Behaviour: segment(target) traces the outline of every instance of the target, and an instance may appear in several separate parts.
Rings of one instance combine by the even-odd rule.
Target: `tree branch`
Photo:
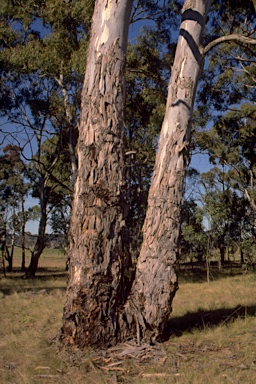
[[[233,41],[240,43],[252,44],[256,44],[256,39],[247,37],[248,36],[244,36],[236,34],[231,34],[229,35],[220,37],[214,40],[207,45],[202,50],[202,54],[204,55],[210,51],[211,49],[220,44]]]

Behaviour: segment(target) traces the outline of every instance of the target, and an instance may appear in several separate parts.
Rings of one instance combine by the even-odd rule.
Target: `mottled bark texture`
[[[196,89],[203,59],[200,49],[201,38],[211,0],[186,0],[182,12],[182,23],[169,88],[165,117],[163,123],[152,183],[149,194],[147,214],[143,230],[143,243],[137,266],[134,283],[128,300],[124,280],[125,257],[122,236],[124,221],[123,176],[123,156],[122,151],[125,53],[129,15],[132,2],[123,0],[109,1],[96,1],[92,29],[92,33],[82,98],[82,113],[78,147],[79,161],[78,177],[75,186],[73,209],[71,223],[71,250],[70,275],[64,312],[63,339],[82,347],[89,344],[95,347],[106,346],[134,338],[139,342],[153,342],[159,338],[171,312],[172,301],[178,286],[174,266],[177,257],[180,226],[180,210],[183,192],[183,183],[186,165],[188,161],[191,130],[191,119]]]
[[[129,21],[132,4],[132,0],[96,0],[92,24],[91,39],[87,59],[87,64],[82,94],[82,105],[78,147],[78,176],[75,184],[73,205],[71,221],[70,272],[67,294],[67,300],[64,310],[64,322],[62,332],[64,340],[76,344],[81,347],[88,345],[98,346],[115,344],[117,336],[117,308],[125,303],[127,291],[125,279],[125,270],[127,262],[127,256],[123,246],[126,208],[124,197],[123,127],[125,98],[125,59]]]
[[[207,0],[186,0],[182,12],[182,20],[172,73],[169,85],[166,112],[161,131],[157,156],[151,186],[149,193],[147,213],[143,229],[143,242],[136,270],[136,277],[132,288],[132,292],[126,304],[123,314],[124,322],[129,324],[129,328],[126,332],[126,338],[132,335],[137,336],[137,340],[152,341],[159,338],[171,312],[172,301],[178,286],[174,266],[178,253],[178,244],[180,229],[180,211],[183,193],[183,184],[186,166],[189,160],[189,147],[191,139],[191,120],[195,95],[203,60],[200,48],[201,39],[211,1]]]

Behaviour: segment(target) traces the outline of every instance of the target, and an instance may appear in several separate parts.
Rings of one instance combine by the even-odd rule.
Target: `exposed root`
[[[148,344],[154,344],[154,336],[155,332],[152,331],[150,326],[147,323],[144,317],[132,299],[130,296],[123,309],[119,316],[119,324],[121,337],[118,341],[123,342],[132,338],[136,341],[137,346],[141,346],[141,343]]]

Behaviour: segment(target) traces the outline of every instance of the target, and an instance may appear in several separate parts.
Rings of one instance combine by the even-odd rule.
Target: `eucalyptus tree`
[[[56,177],[57,168],[61,158],[61,152],[70,160],[72,173],[68,172],[71,177],[65,187],[71,192],[76,175],[77,163],[75,148],[79,115],[81,86],[85,63],[84,57],[86,51],[90,22],[90,18],[93,1],[66,2],[61,0],[55,1],[16,1],[2,0],[0,9],[1,25],[1,45],[0,58],[2,71],[1,76],[1,86],[3,91],[1,97],[1,113],[4,122],[1,131],[5,143],[11,143],[19,146],[20,151],[27,166],[27,174],[34,183],[34,190],[39,200],[41,215],[38,231],[38,238],[26,276],[33,276],[36,270],[39,257],[45,245],[44,238],[50,207],[50,196],[57,187],[58,181],[62,185],[62,177]],[[47,165],[41,155],[45,158],[45,150],[43,146],[46,139],[51,145],[51,156],[48,156]]]
[[[241,248],[241,244],[243,239],[243,235],[248,229],[248,202],[237,190],[233,188],[229,178],[229,175],[225,168],[213,167],[211,170],[201,175],[201,184],[203,187],[204,191],[202,199],[202,209],[207,219],[211,241],[214,247],[219,250],[218,265],[220,270],[226,261],[226,257],[232,249]]]
[[[201,77],[197,100],[197,105],[200,118],[196,120],[197,125],[207,131],[209,127],[207,123],[210,121],[214,124],[217,119],[233,109],[238,109],[238,105],[250,102],[252,109],[255,103],[255,44],[252,42],[255,37],[255,11],[251,0],[242,1],[240,0],[235,2],[228,0],[226,1],[215,1],[212,7],[214,11],[209,14],[209,26],[216,37],[216,41],[221,43],[213,46],[214,42],[208,45],[207,61]],[[211,38],[209,34],[207,38],[208,43]]]
[[[14,247],[15,245],[15,235],[19,226],[22,237],[22,251],[23,255],[22,260],[23,260],[25,249],[24,241],[25,237],[25,227],[27,219],[27,213],[24,207],[24,202],[30,188],[30,185],[25,178],[25,165],[20,156],[19,147],[8,145],[3,150],[0,159],[1,166],[0,175],[0,210],[2,214],[3,224],[5,236],[12,240],[10,250],[6,242],[5,249],[5,256],[8,263],[8,270],[12,271]]]
[[[240,196],[244,196],[248,201],[246,218],[251,220],[251,234],[255,238],[255,131],[255,92],[256,88],[255,75],[255,44],[247,44],[248,38],[255,37],[255,10],[252,1],[236,2],[227,1],[222,3],[212,22],[213,27],[217,17],[224,12],[226,16],[218,19],[222,30],[235,38],[240,34],[240,38],[211,51],[209,57],[209,64],[204,73],[204,82],[199,92],[199,108],[203,115],[207,116],[205,121],[214,110],[213,124],[211,129],[203,129],[194,136],[199,148],[209,155],[209,159],[212,164],[220,168],[224,167],[231,187]],[[200,100],[205,105],[211,105],[207,112],[205,106],[200,105]],[[219,31],[214,26],[216,33]]]
[[[179,231],[176,220],[171,219],[180,209],[168,214],[180,201],[170,204],[171,196],[165,208],[160,202],[166,198],[165,193],[171,194],[167,186],[175,180],[174,195],[182,197],[182,170],[184,166],[183,156],[187,153],[185,144],[174,146],[176,153],[171,164],[164,159],[165,155],[170,159],[170,148],[166,149],[166,140],[168,136],[173,139],[172,135],[168,132],[169,118],[167,114],[163,124],[164,137],[160,141],[157,160],[150,193],[162,193],[162,180],[165,194],[158,199],[149,196],[148,214],[144,226],[144,238],[141,252],[136,269],[137,273],[129,299],[125,301],[128,292],[124,290],[121,262],[125,257],[122,253],[122,244],[120,223],[124,223],[125,207],[122,189],[123,182],[122,167],[122,144],[116,131],[119,121],[113,120],[111,111],[112,105],[120,107],[120,102],[105,102],[110,98],[108,86],[112,95],[116,93],[111,88],[117,84],[117,71],[113,75],[105,61],[109,63],[117,59],[108,57],[115,46],[117,36],[120,41],[119,49],[125,50],[124,39],[127,32],[131,1],[124,1],[122,5],[96,2],[93,21],[91,41],[83,92],[81,128],[78,147],[80,158],[79,162],[81,175],[76,185],[71,225],[72,240],[71,245],[71,267],[66,307],[65,305],[63,333],[67,338],[72,336],[79,345],[112,343],[135,334],[138,338],[157,337],[170,312],[171,301],[177,288],[176,278],[172,265],[175,259],[176,244]],[[173,67],[178,71],[173,79],[175,89],[179,92],[183,87],[176,87],[176,81],[187,73],[191,76],[188,64],[194,68],[192,91],[186,96],[182,89],[179,97],[186,97],[185,104],[189,103],[189,112],[185,115],[190,118],[194,95],[194,90],[200,71],[200,60],[191,51],[181,29],[179,53]],[[186,27],[199,45],[202,25],[186,19]],[[200,12],[205,22],[209,4],[200,4]],[[171,168],[176,173],[177,160],[180,186],[177,185],[176,175],[170,177]],[[120,85],[124,84],[123,68],[118,78]],[[190,5],[185,3],[183,12],[189,16]],[[174,139],[183,142],[184,136],[177,132]],[[175,94],[168,100],[167,113],[171,110],[172,98]],[[181,65],[184,53],[189,59]],[[119,313],[118,308],[125,303],[125,309]],[[163,180],[164,170],[167,164],[168,172]],[[176,230],[172,232],[171,223],[175,223]],[[149,283],[148,279],[152,282],[152,272],[155,280],[154,284]],[[170,242],[168,235],[170,230],[173,234]],[[160,256],[157,261],[155,253],[160,251]],[[179,119],[179,107],[177,107],[177,124]],[[93,108],[96,100],[99,105],[97,109]],[[85,306],[91,310],[83,314]],[[169,250],[173,242],[175,251]],[[99,104],[103,95],[104,105]],[[153,238],[158,231],[160,238]],[[154,210],[151,201],[157,203]],[[114,114],[120,118],[122,124],[122,115]],[[119,19],[114,16],[121,12]],[[111,139],[115,129],[115,139]],[[115,56],[124,55],[124,51]],[[111,151],[115,143],[115,152]],[[116,252],[111,251],[114,245]],[[101,66],[96,58],[100,58]],[[93,119],[88,117],[93,113]],[[113,76],[112,83],[109,76]],[[109,71],[105,74],[106,67]],[[83,223],[82,227],[77,224]],[[175,128],[171,127],[170,132]]]
[[[241,41],[241,36],[227,35],[210,42],[204,39],[204,29],[211,1],[195,0],[184,1],[180,31],[169,85],[165,116],[163,121],[151,186],[149,192],[147,213],[143,229],[143,241],[131,290],[126,283],[127,256],[123,246],[123,232],[127,207],[124,197],[124,171],[123,140],[125,60],[129,19],[133,1],[126,0],[121,2],[103,1],[96,0],[82,96],[82,106],[78,145],[79,169],[75,189],[71,225],[71,262],[66,304],[64,310],[63,339],[82,347],[86,345],[101,346],[114,344],[119,341],[136,338],[138,343],[142,341],[153,342],[159,338],[170,315],[172,300],[178,287],[174,266],[177,257],[180,220],[180,210],[183,192],[183,182],[186,168],[189,158],[189,147],[191,139],[191,121],[195,95],[205,55],[208,51],[222,42]],[[242,36],[242,40],[247,43],[256,43],[252,38]]]
[[[181,223],[180,246],[180,251],[179,260],[182,261],[186,260],[188,257],[191,261],[195,258],[198,262],[202,262],[205,258],[207,254],[207,234],[203,224],[204,218],[204,214],[202,208],[197,204],[193,198],[189,199],[186,199],[183,201],[181,213]]]
[[[51,106],[48,118],[57,131],[68,131],[68,143],[70,160],[72,168],[73,182],[76,176],[77,164],[75,150],[77,126],[79,115],[81,85],[85,62],[84,58],[86,51],[93,0],[67,2],[62,0],[38,1],[19,1],[1,0],[0,7],[0,13],[2,25],[1,42],[1,53],[0,57],[1,63],[5,70],[2,77],[6,90],[3,96],[4,113],[11,98],[8,91],[13,75],[27,74],[34,75],[33,79],[27,79],[30,83],[39,78],[44,78],[45,82],[49,81],[54,83],[50,102]]]
[[[75,146],[77,138],[76,128],[80,112],[80,91],[85,64],[88,32],[92,1],[82,2],[51,1],[47,2],[18,2],[2,1],[1,15],[4,28],[2,36],[2,63],[6,68],[2,80],[5,87],[2,100],[2,113],[13,125],[11,130],[1,131],[13,142],[17,137],[17,130],[13,136],[14,126],[19,124],[17,109],[22,107],[23,98],[20,90],[27,96],[29,91],[36,100],[33,108],[46,117],[42,142],[52,135],[59,134],[61,138],[58,142],[59,150],[66,151],[63,145],[67,142],[72,170],[72,186],[76,176],[77,161],[75,151]],[[134,99],[135,93],[138,101],[138,93],[144,93],[141,99],[145,103],[143,107],[149,119],[140,118],[140,121],[144,120],[140,132],[136,132],[137,138],[141,137],[140,150],[136,157],[136,165],[132,164],[132,172],[128,164],[127,180],[131,181],[128,187],[128,202],[131,206],[131,216],[135,220],[129,220],[128,227],[135,231],[134,222],[137,224],[136,231],[140,232],[145,210],[146,195],[152,170],[155,145],[154,141],[159,129],[163,107],[159,109],[159,101],[163,106],[165,95],[162,76],[155,74],[162,72],[164,67],[158,57],[159,53],[155,48],[154,54],[150,53],[149,45],[154,44],[160,47],[160,41],[167,45],[169,32],[166,27],[166,22],[169,15],[176,10],[169,9],[168,4],[140,0],[135,3],[132,12],[131,23],[145,19],[152,19],[157,26],[157,37],[152,38],[153,31],[144,35],[144,39],[135,46],[130,46],[130,51],[136,50],[140,57],[151,62],[146,65],[141,62],[134,73],[134,65],[138,63],[138,58],[134,61],[134,54],[130,54],[131,71],[127,81],[131,101],[128,107],[128,111],[138,107]],[[51,211],[50,220],[54,226],[60,219],[65,226],[65,234],[68,229],[68,208],[64,215],[65,206],[58,203]],[[26,158],[35,160],[34,153],[39,153],[32,138],[34,133],[26,132],[28,144],[33,142],[31,155],[24,151]],[[138,145],[134,137],[131,143],[131,134],[125,145],[128,153],[130,148],[137,150]],[[132,112],[127,114],[126,124],[130,132],[135,120]],[[150,158],[146,165],[144,154],[146,145],[151,148]],[[139,90],[132,90],[131,79],[142,83]],[[27,112],[23,102],[23,112],[27,121],[31,118],[28,105]],[[152,97],[152,87],[158,88],[158,100]],[[134,189],[131,173],[135,174],[136,183],[141,185]],[[69,206],[70,198],[64,193],[64,200]],[[151,93],[145,91],[150,85]],[[149,124],[151,133],[146,133]],[[151,82],[159,85],[151,85],[149,79],[151,75]],[[150,116],[154,108],[155,117]],[[43,177],[40,188],[44,188]],[[139,131],[138,115],[136,126]],[[23,135],[23,148],[26,140]],[[33,90],[37,82],[37,91]],[[143,200],[143,209],[139,205]],[[17,115],[14,120],[14,110]],[[147,176],[143,176],[144,169]],[[34,190],[38,190],[38,183]],[[132,190],[136,191],[132,197]],[[137,211],[134,216],[132,210]],[[21,142],[20,135],[17,141]],[[19,130],[24,132],[24,127]],[[129,162],[131,158],[126,156]],[[36,196],[40,197],[37,191]],[[40,97],[40,88],[42,93]]]
[[[216,11],[210,14],[210,26],[220,43],[223,39],[222,33],[231,38],[227,43],[214,47],[209,51],[207,64],[202,75],[197,100],[198,112],[195,125],[202,128],[194,134],[195,145],[200,150],[209,155],[209,161],[213,166],[212,171],[216,169],[216,175],[224,169],[229,187],[247,207],[245,217],[244,210],[237,209],[241,215],[240,219],[236,218],[244,227],[244,236],[250,232],[252,237],[255,225],[255,202],[254,198],[255,182],[255,176],[253,154],[255,146],[254,137],[255,103],[255,44],[249,39],[255,36],[255,9],[252,1],[227,1],[223,2],[215,1],[212,7]],[[244,201],[244,197],[248,200],[249,205]],[[207,123],[211,120],[211,129]],[[250,230],[247,226],[251,221]]]
[[[33,185],[33,189],[32,196],[39,199],[40,214],[37,240],[33,250],[29,267],[26,270],[25,276],[30,277],[35,275],[37,269],[39,257],[40,257],[46,245],[45,240],[46,225],[49,221],[53,211],[58,207],[63,206],[63,201],[67,203],[71,193],[70,181],[72,176],[72,172],[67,154],[67,148],[65,149],[60,143],[60,137],[57,135],[42,141],[39,134],[37,137],[37,151],[31,159],[26,169],[27,174]]]
[[[79,163],[77,180],[75,186],[71,220],[71,229],[70,272],[67,294],[67,300],[64,311],[63,337],[69,342],[73,337],[76,343],[81,346],[88,344],[109,344],[116,338],[117,326],[117,308],[124,303],[128,295],[124,273],[128,259],[124,247],[125,212],[128,208],[125,199],[123,138],[124,126],[125,70],[125,58],[127,46],[129,22],[132,9],[132,0],[123,0],[122,2],[96,1],[92,22],[91,39],[87,56],[87,62],[82,95],[82,107],[77,150]],[[84,312],[87,307],[89,312]]]
[[[43,78],[38,77],[33,74],[21,74],[17,76],[12,75],[12,83],[8,90],[9,95],[11,95],[11,102],[4,115],[8,117],[8,122],[13,124],[15,131],[8,127],[8,131],[5,139],[16,145],[24,165],[24,176],[32,183],[33,196],[39,198],[40,215],[37,239],[35,246],[32,253],[30,264],[26,271],[26,277],[35,276],[39,258],[45,246],[45,231],[51,208],[49,204],[53,192],[61,185],[71,194],[71,169],[69,161],[68,172],[62,165],[62,173],[58,172],[59,163],[65,164],[61,158],[69,159],[65,150],[65,142],[63,142],[63,132],[56,135],[56,129],[49,118],[53,104],[51,102],[52,92],[55,86],[53,82],[47,81]]]

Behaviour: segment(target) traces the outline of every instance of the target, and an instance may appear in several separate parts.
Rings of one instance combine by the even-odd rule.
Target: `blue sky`
[[[136,38],[138,35],[140,29],[144,26],[148,26],[152,25],[152,21],[142,20],[134,24],[133,23],[130,27],[129,34],[129,42],[134,43]],[[191,166],[195,167],[196,169],[201,171],[205,171],[209,169],[209,164],[206,156],[197,155],[192,157]],[[27,223],[27,227],[26,230],[32,233],[37,233],[38,226],[38,222],[36,221],[31,221]],[[35,205],[38,205],[38,199],[35,199],[31,197],[28,197],[25,204],[25,208],[27,209]],[[51,231],[51,229],[48,225],[47,229],[47,233]],[[37,22],[40,24],[40,21]],[[177,36],[178,38],[178,34],[177,32]]]

